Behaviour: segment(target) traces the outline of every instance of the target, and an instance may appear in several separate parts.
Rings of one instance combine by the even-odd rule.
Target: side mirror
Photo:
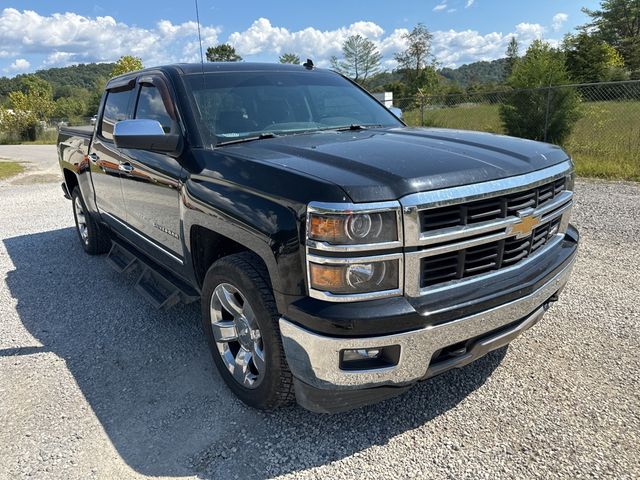
[[[165,133],[160,123],[156,120],[144,119],[121,120],[115,124],[113,135],[114,141],[117,148],[126,149],[136,149],[167,153],[173,153],[177,152],[180,142],[181,137],[177,134],[169,134]]]
[[[395,115],[398,118],[402,120],[403,118],[403,113],[401,109],[396,107],[391,106],[393,107],[388,107],[389,111]]]

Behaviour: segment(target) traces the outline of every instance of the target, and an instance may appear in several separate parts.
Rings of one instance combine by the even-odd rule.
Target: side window
[[[166,108],[159,90],[155,85],[143,84],[140,89],[139,97],[135,115],[135,119],[146,119],[157,120],[161,125],[165,133],[170,133],[172,129],[173,121]]]
[[[103,116],[100,129],[100,135],[107,140],[112,140],[114,127],[117,122],[131,118],[129,114],[129,104],[132,96],[133,90],[128,90],[124,91],[108,91]]]

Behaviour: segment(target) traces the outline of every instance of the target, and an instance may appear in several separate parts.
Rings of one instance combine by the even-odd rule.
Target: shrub
[[[580,117],[580,97],[573,88],[540,89],[552,85],[561,85],[569,83],[569,77],[566,70],[563,54],[544,42],[539,40],[533,42],[522,59],[515,64],[507,83],[515,90],[507,95],[505,103],[500,107],[500,116],[507,134],[535,140],[544,140],[560,144],[568,137],[575,123]]]

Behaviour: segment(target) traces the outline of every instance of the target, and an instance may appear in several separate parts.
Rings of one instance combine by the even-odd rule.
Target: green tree
[[[510,135],[537,140],[547,140],[554,143],[560,144],[567,138],[579,116],[580,99],[573,88],[563,88],[549,89],[550,85],[561,85],[569,83],[569,77],[567,73],[563,54],[545,42],[536,39],[531,45],[524,56],[515,66],[507,82],[515,91],[507,96],[506,102],[500,107],[500,115],[506,132]]]
[[[591,22],[582,27],[583,31],[592,32],[619,51],[623,56],[626,67],[632,71],[640,71],[640,0],[601,0],[599,9],[593,10],[584,7],[582,11],[591,18]]]
[[[517,39],[512,35],[506,51],[506,59],[507,61],[505,67],[505,77],[507,78],[512,74],[513,69],[519,58],[519,45]]]
[[[111,72],[111,78],[126,73],[143,69],[143,65],[142,60],[138,57],[133,56],[129,55],[121,56],[114,66]]]
[[[90,91],[90,97],[87,101],[87,109],[85,113],[86,116],[92,116],[97,114],[102,96],[104,93],[108,78],[98,76],[100,77],[95,78],[93,84],[92,88]]]
[[[566,55],[566,66],[569,74],[575,82],[598,82],[624,79],[625,75],[624,68],[624,60],[617,50],[597,36],[585,32],[581,32],[576,35],[568,35],[564,41],[564,48]]]
[[[293,53],[283,53],[279,58],[279,62],[282,64],[294,64],[299,65],[300,63],[300,57],[297,55]]]
[[[33,75],[27,75],[21,79],[21,89],[8,93],[8,109],[0,109],[0,127],[5,132],[18,137],[21,140],[35,140],[40,127],[50,116],[54,108],[54,103],[52,99],[52,88],[49,83]]]
[[[348,37],[342,45],[342,60],[334,56],[331,59],[331,65],[333,69],[361,84],[365,84],[370,76],[377,74],[380,70],[382,56],[373,42],[359,34]]]
[[[432,52],[432,35],[426,27],[421,23],[415,26],[411,32],[406,33],[403,37],[407,44],[407,48],[403,51],[397,53],[393,56],[398,63],[398,68],[402,73],[409,87],[409,91],[412,95],[417,92],[419,88],[424,88],[426,84],[432,83],[437,76],[435,70],[436,64]]]
[[[382,91],[389,91],[393,93],[393,97],[394,101],[397,101],[408,97],[407,87],[405,83],[397,80],[396,80],[383,85]]]
[[[206,57],[209,62],[229,62],[242,61],[242,57],[238,54],[236,52],[234,47],[228,44],[220,44],[214,47],[208,47],[206,51]]]
[[[68,121],[77,122],[81,116],[85,115],[87,108],[87,103],[80,98],[71,96],[73,97],[61,97],[55,100],[52,117],[63,119]]]

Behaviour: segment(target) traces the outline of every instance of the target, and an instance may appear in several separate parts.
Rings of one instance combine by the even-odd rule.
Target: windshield
[[[342,77],[330,72],[304,70],[300,72],[267,72],[226,72],[184,76],[185,83],[193,98],[197,120],[204,138],[212,145],[270,135],[288,135],[356,126],[361,127],[394,127],[402,125],[384,106]]]

